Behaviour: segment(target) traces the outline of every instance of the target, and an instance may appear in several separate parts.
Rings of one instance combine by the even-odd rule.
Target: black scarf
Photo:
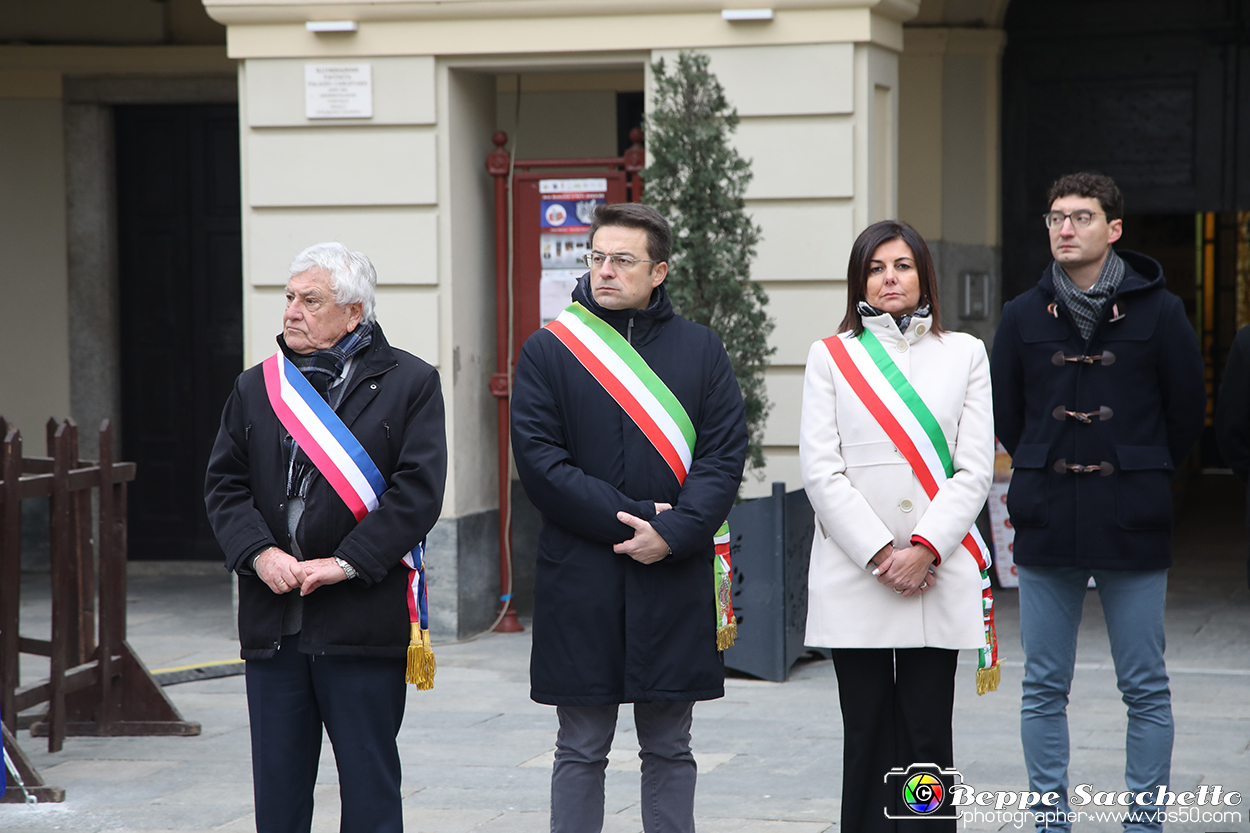
[[[302,355],[290,350],[282,336],[278,336],[277,341],[283,353],[303,374],[316,391],[329,403],[331,386],[343,377],[348,360],[367,349],[372,341],[373,323],[361,321],[354,330],[346,334],[333,346],[310,354]],[[288,498],[302,496],[310,473],[314,467],[310,459],[287,432],[284,437],[283,446],[288,466],[287,490]]]
[[[277,339],[280,348],[284,354],[303,374],[322,397],[329,402],[329,390],[333,383],[340,378],[349,359],[369,347],[372,341],[373,323],[361,321],[353,331],[347,333],[335,344],[328,348],[304,355],[295,353],[286,344],[281,334]]]
[[[922,303],[911,313],[907,313],[901,316],[892,316],[901,334],[905,333],[913,317],[928,317],[931,312],[930,304]],[[887,314],[864,301],[860,301],[857,306],[857,312],[863,317],[877,317]]]

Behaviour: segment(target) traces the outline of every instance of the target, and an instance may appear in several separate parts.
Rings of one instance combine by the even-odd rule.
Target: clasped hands
[[[320,586],[333,584],[347,579],[346,574],[333,557],[301,561],[275,546],[265,550],[255,559],[254,570],[275,594],[285,594],[298,588],[301,596],[306,596]]]
[[[898,550],[891,543],[884,546],[869,562],[874,566],[873,574],[880,583],[907,597],[917,595],[934,586],[937,581],[937,575],[932,566],[937,556],[926,546],[917,544]]]
[[[614,546],[614,551],[619,554],[625,554],[642,564],[651,564],[661,560],[669,554],[670,549],[668,544],[649,522],[621,510],[617,515],[617,519],[634,529],[633,537]],[[671,504],[656,501],[655,506],[657,515],[672,508]]]

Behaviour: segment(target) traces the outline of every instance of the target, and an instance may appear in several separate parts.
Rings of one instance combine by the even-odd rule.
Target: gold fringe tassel
[[[978,669],[976,675],[976,684],[978,696],[997,690],[1001,679],[1001,668],[998,663],[988,668]]]
[[[419,691],[432,689],[436,670],[436,663],[428,630],[422,630],[419,624],[412,622],[410,644],[407,651],[406,683],[415,684]]]
[[[733,646],[735,642],[737,629],[735,621],[730,623],[717,629],[716,637],[717,651],[723,651]]]

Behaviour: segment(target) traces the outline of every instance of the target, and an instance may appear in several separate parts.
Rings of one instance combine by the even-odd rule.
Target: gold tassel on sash
[[[1001,680],[1001,667],[999,663],[987,668],[979,668],[976,673],[976,684],[977,694],[980,695],[997,690]]]
[[[992,595],[987,568],[981,570],[983,586],[983,623],[986,645],[978,653],[978,668],[976,674],[976,686],[978,696],[997,690],[1001,680],[1001,667],[997,647],[997,636]]]
[[[406,684],[415,684],[419,691],[432,689],[436,668],[436,663],[428,630],[422,630],[419,623],[412,623],[410,643],[407,650]]]

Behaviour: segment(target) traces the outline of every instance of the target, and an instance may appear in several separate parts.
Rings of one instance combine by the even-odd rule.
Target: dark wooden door
[[[139,473],[130,490],[130,557],[136,559],[216,559],[222,557],[209,528],[203,501],[203,485],[207,460],[225,401],[242,366],[242,278],[238,116],[234,105],[120,106],[115,109],[117,176],[122,382],[122,442],[124,459],[136,461]]]
[[[1007,43],[1003,60],[1003,293],[1008,299],[1033,286],[1050,258],[1047,235],[1041,220],[1046,190],[1060,174],[1091,169],[1114,177],[1125,195],[1127,214],[1172,215],[1250,209],[1250,0],[1012,0],[1006,17]]]

